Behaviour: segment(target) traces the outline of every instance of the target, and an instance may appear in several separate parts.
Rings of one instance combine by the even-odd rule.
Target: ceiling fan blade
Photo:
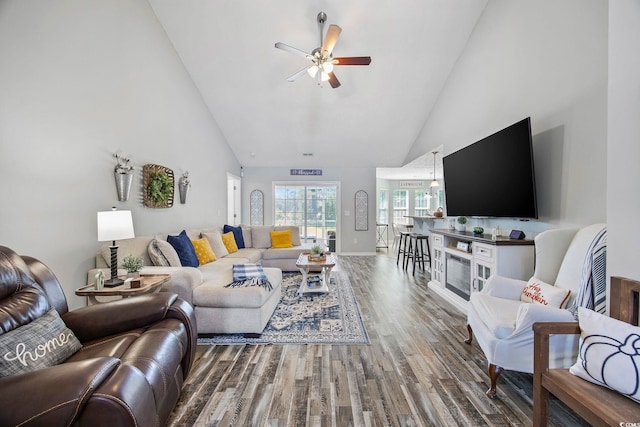
[[[341,84],[333,72],[327,74],[330,76],[328,81],[332,88],[338,88]]]
[[[330,24],[322,47],[322,52],[327,51],[330,55],[335,45],[342,30],[338,25]]]
[[[293,82],[303,75],[306,74],[308,69],[312,67],[310,66],[308,67],[306,67],[287,78],[287,81],[292,82]]]
[[[311,59],[312,57],[311,55],[301,50],[280,42],[276,42],[278,43],[275,43],[275,47],[277,48],[308,59]]]
[[[369,65],[371,62],[371,57],[367,56],[361,57],[338,57],[333,59],[333,65]]]

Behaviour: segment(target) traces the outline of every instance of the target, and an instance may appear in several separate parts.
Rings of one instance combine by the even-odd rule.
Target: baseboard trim
[[[337,254],[340,256],[374,256],[378,255],[374,252],[341,252]]]

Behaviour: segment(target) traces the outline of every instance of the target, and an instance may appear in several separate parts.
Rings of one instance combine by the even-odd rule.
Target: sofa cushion
[[[211,232],[203,232],[201,236],[207,238],[218,260],[230,254],[227,249],[222,240],[221,234],[220,230],[215,230]]]
[[[238,251],[238,247],[236,243],[234,234],[230,231],[221,235],[222,241],[226,248],[229,253],[230,254],[234,253]]]
[[[241,225],[241,226],[245,248],[249,248],[253,247],[251,232],[251,227],[246,225]]]
[[[167,241],[173,246],[179,256],[180,260],[182,266],[198,267],[199,263],[193,246],[185,230],[183,230],[178,236],[170,235],[167,237]]]
[[[297,246],[301,245],[300,230],[298,226],[275,226],[273,230],[278,231],[290,230],[291,232],[292,240],[292,244],[293,246]]]
[[[206,238],[202,237],[202,238],[191,240],[197,257],[199,262],[199,265],[203,265],[217,260],[214,252],[209,242]]]
[[[180,259],[177,253],[173,247],[169,242],[156,239],[152,239],[148,246],[148,254],[154,266],[165,266],[180,267],[181,265]]]
[[[263,249],[247,248],[239,249],[236,253],[231,254],[226,258],[236,259],[235,263],[239,263],[242,262],[237,259],[241,258],[246,259],[246,262],[255,263],[259,263],[262,259],[262,255],[265,250]]]
[[[252,226],[251,229],[253,247],[258,248],[265,249],[271,247],[271,241],[270,232],[274,230],[274,226]]]
[[[514,331],[518,309],[524,303],[518,300],[508,300],[501,298],[495,297],[477,292],[471,293],[471,303],[477,312],[478,316],[495,337],[502,339],[507,337]]]
[[[137,257],[142,257],[145,265],[150,265],[151,261],[147,249],[148,245],[153,238],[139,238],[135,238],[116,241],[116,245],[118,246],[117,258],[119,266],[125,256],[131,254]],[[108,268],[111,266],[110,259],[110,250],[111,242],[100,247],[100,252]]]
[[[0,336],[0,377],[9,376],[38,370],[60,364],[79,350],[82,346],[74,334],[64,323],[55,309],[50,309],[47,313],[31,322],[5,333]]]
[[[245,247],[245,244],[243,234],[241,227],[236,227],[225,224],[223,228],[223,233],[225,233],[232,232],[238,249],[241,249]]]
[[[292,259],[296,260],[300,254],[304,251],[309,251],[313,244],[314,243],[306,243],[299,246],[294,246],[290,248],[271,248],[264,251],[262,255],[262,259]]]
[[[281,272],[277,269],[265,268],[264,271],[273,286],[273,290],[267,290],[261,286],[238,288],[225,288],[224,286],[233,281],[232,267],[217,271],[216,275],[205,282],[200,286],[194,289],[193,294],[194,305],[215,308],[261,308],[273,292],[280,292],[280,282]]]
[[[289,248],[293,247],[292,241],[291,230],[275,231],[275,230],[270,232],[270,235],[273,248]]]

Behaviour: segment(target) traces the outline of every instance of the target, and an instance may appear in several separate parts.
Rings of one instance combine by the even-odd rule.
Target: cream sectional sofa
[[[310,248],[311,244],[301,244],[298,227],[282,227],[265,226],[253,227],[241,226],[245,247],[229,255],[224,248],[216,247],[217,235],[223,234],[220,227],[186,230],[187,236],[192,240],[205,237],[211,242],[211,246],[216,254],[217,260],[197,267],[181,267],[179,259],[167,242],[167,234],[139,237],[118,241],[118,263],[129,253],[142,258],[144,265],[141,274],[171,274],[171,279],[162,287],[162,291],[173,292],[194,306],[199,334],[214,334],[241,333],[252,335],[261,334],[281,298],[282,271],[297,271],[295,263],[300,253]],[[267,290],[260,286],[237,288],[225,288],[233,279],[233,265],[246,263],[261,263],[273,289]],[[102,270],[106,275],[110,274],[109,244],[104,244],[96,255],[96,267],[88,272],[88,283],[92,283],[98,270]],[[294,247],[290,248],[271,248],[270,231],[280,231],[291,228]],[[127,272],[119,269],[119,275]]]

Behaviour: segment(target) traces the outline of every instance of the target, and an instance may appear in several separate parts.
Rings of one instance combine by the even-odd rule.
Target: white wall
[[[94,255],[99,247],[96,231],[96,212],[112,207],[132,210],[136,235],[142,235],[206,225],[224,224],[226,208],[226,171],[240,174],[238,164],[147,2],[143,0],[112,0],[101,2],[42,0],[7,0],[0,3],[0,176],[4,203],[0,213],[0,244],[40,259],[52,268],[61,282],[72,307],[84,304],[84,299],[75,296],[74,289],[85,284],[87,270],[94,266]],[[146,163],[161,164],[174,170],[177,176],[188,169],[193,183],[186,206],[178,203],[171,209],[147,209],[141,205],[141,168]],[[137,174],[129,202],[118,202],[113,178],[114,152],[119,152],[133,159]]]
[[[526,117],[531,115],[538,196],[539,226],[560,226],[579,225],[606,221],[607,115],[607,2],[603,0],[544,0],[536,1],[490,0],[473,33],[415,144],[407,157],[409,161],[443,143],[445,156]]]
[[[250,224],[250,211],[249,196],[252,191],[257,189],[262,191],[264,195],[264,224],[274,224],[273,189],[273,182],[310,182],[327,181],[340,183],[340,198],[338,208],[340,212],[340,223],[337,230],[337,248],[341,254],[371,254],[376,252],[376,187],[375,168],[322,168],[322,176],[290,176],[290,168],[245,168],[242,180],[242,194],[243,206],[242,214],[243,224]],[[355,193],[361,189],[368,193],[368,231],[355,231]],[[345,215],[348,210],[350,215]]]
[[[636,0],[617,0],[609,2],[609,85],[608,108],[608,174],[607,178],[608,256],[608,274],[640,280],[640,246],[635,232],[640,206],[640,119],[640,3]]]

